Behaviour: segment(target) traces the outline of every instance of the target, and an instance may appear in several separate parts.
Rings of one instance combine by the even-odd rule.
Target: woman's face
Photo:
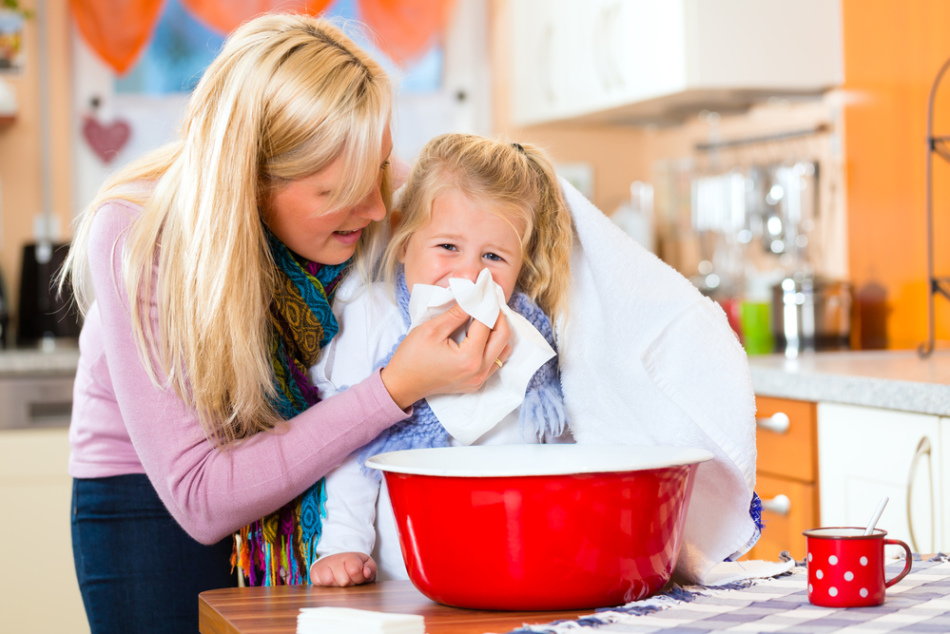
[[[430,223],[410,236],[400,260],[404,263],[407,287],[411,293],[414,283],[448,287],[449,278],[461,278],[475,281],[481,270],[486,268],[491,271],[493,280],[502,287],[506,301],[510,299],[520,273],[522,262],[521,236],[524,230],[520,219],[505,220],[487,203],[471,199],[457,189],[447,189],[438,194],[433,201]]]
[[[372,222],[382,220],[386,213],[380,190],[384,167],[388,162],[393,144],[388,125],[383,136],[381,156],[386,157],[380,168],[377,186],[362,200],[354,206],[327,211],[332,195],[347,179],[342,158],[338,158],[325,168],[313,174],[287,183],[273,190],[263,203],[263,218],[270,231],[293,252],[314,262],[329,265],[341,264],[353,255],[364,228]]]

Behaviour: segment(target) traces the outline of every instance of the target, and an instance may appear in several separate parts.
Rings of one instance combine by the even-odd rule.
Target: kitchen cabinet
[[[883,496],[888,495],[889,501],[877,525],[888,532],[889,537],[903,540],[917,553],[935,553],[948,547],[943,524],[944,514],[942,472],[943,429],[948,421],[934,415],[841,404],[819,403],[818,411],[819,470],[821,474],[821,521],[824,526],[865,526]]]
[[[613,122],[677,121],[704,108],[719,111],[735,110],[771,96],[818,94],[843,82],[840,2],[832,0],[800,0],[792,4],[781,0],[594,0],[582,3],[570,0],[510,0],[511,120],[519,126],[576,118]]]
[[[0,542],[3,546],[3,564],[4,574],[0,575],[0,597],[2,601],[2,630],[9,632],[36,632],[85,633],[89,631],[74,569],[70,533],[71,480],[67,472],[69,449],[67,428],[0,431],[0,504],[3,520],[0,524]]]
[[[777,560],[781,551],[787,551],[798,560],[805,556],[805,539],[801,531],[817,526],[819,517],[818,486],[818,462],[816,420],[816,405],[811,402],[756,396],[756,415],[757,467],[756,490],[763,502],[763,518],[764,526],[760,540],[746,556],[751,559]]]

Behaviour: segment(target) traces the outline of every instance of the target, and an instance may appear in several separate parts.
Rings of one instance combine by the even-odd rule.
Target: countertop
[[[78,347],[57,347],[49,350],[31,349],[22,349],[0,350],[0,376],[65,375],[74,374],[78,365],[79,353]]]
[[[950,416],[950,350],[939,349],[923,360],[914,350],[892,351],[857,351],[805,353],[794,359],[789,359],[782,355],[762,355],[749,357],[754,390],[758,395],[818,402],[831,402],[946,416]],[[0,350],[0,376],[57,374],[61,375],[75,373],[80,351],[74,347],[60,347],[50,350]]]
[[[757,395],[818,402],[830,402],[945,416],[950,416],[950,350],[936,350],[928,358],[920,358],[915,350],[896,351],[855,351],[806,353],[792,360],[780,355],[750,356],[750,365],[754,390]]]

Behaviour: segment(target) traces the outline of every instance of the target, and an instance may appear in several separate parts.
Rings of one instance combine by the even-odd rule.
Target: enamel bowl
[[[402,552],[411,582],[433,601],[457,607],[499,610],[562,610],[614,606],[653,595],[668,582],[677,561],[690,494],[698,464],[713,457],[706,449],[559,444],[456,447],[399,451],[377,455],[365,463],[384,472],[398,528]]]

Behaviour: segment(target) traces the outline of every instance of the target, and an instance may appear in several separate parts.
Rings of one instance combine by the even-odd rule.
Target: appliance
[[[0,351],[8,346],[10,341],[9,328],[9,297],[2,271],[0,269]]]
[[[851,331],[852,291],[850,282],[828,279],[809,274],[800,273],[786,278],[772,287],[772,310],[773,334],[777,352],[784,352],[787,357],[794,358],[802,351],[831,350],[844,350],[849,348]]]
[[[77,345],[81,321],[72,300],[72,294],[66,290],[61,297],[54,285],[56,276],[68,253],[69,244],[39,243],[25,245],[23,251],[17,325],[17,345],[21,347],[73,347]]]

